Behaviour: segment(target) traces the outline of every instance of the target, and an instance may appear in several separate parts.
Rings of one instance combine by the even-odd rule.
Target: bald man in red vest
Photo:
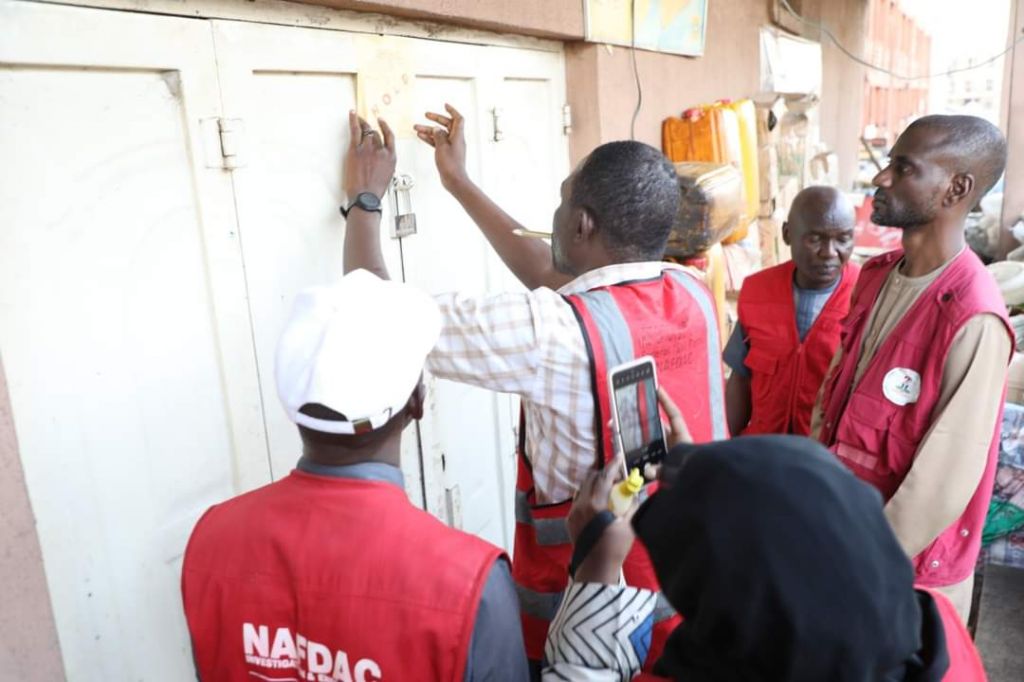
[[[853,249],[854,209],[844,195],[833,187],[807,187],[795,197],[783,229],[784,240],[792,248],[792,260],[747,277],[739,297],[738,322],[726,347],[723,360],[733,369],[725,390],[730,433],[747,435],[771,433],[809,435],[812,410],[831,360],[839,344],[841,324],[847,313],[851,296],[860,269],[849,261]]]

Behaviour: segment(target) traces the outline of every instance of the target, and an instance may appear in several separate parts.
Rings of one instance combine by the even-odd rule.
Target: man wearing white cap
[[[438,309],[432,298],[406,285],[383,280],[364,270],[354,270],[332,287],[315,287],[300,293],[279,343],[276,360],[276,380],[280,398],[301,435],[304,450],[296,468],[287,478],[210,508],[195,527],[184,557],[182,595],[200,680],[439,680],[528,679],[516,597],[507,561],[501,550],[479,539],[447,527],[407,501],[399,468],[401,432],[411,421],[422,417],[424,391],[421,379],[424,358],[437,341],[441,325]]]

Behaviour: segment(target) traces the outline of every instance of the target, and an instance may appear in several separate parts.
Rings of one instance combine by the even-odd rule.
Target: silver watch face
[[[380,209],[381,205],[380,199],[375,195],[369,192],[362,192],[357,195],[354,205],[359,205],[368,210],[376,210]]]

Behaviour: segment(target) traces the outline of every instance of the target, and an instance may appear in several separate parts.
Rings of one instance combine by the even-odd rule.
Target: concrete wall
[[[849,189],[856,175],[859,157],[865,74],[865,68],[845,55],[827,37],[810,34],[806,37],[822,41],[823,50],[823,89],[820,108],[821,137],[839,156],[839,178],[841,187]],[[862,55],[867,32],[868,3],[864,0],[846,0],[838,1],[820,0],[820,18],[844,46],[855,54]]]
[[[628,138],[636,97],[632,57],[629,49],[580,42],[584,37],[583,0],[307,0],[313,4],[439,21],[458,25],[557,38],[567,41],[567,96],[574,112],[574,132],[570,140],[571,158],[575,163],[596,145],[609,140]],[[721,98],[735,99],[756,94],[760,88],[759,28],[771,22],[771,0],[712,0],[709,4],[706,53],[698,59],[637,50],[636,57],[644,99],[636,125],[636,138],[660,148],[661,120],[686,108]],[[822,138],[839,153],[842,184],[850,184],[856,170],[863,84],[863,69],[844,56],[827,40],[823,42]],[[823,20],[848,48],[859,54],[866,30],[867,0],[804,0],[803,10],[810,20]],[[816,40],[820,37],[805,29],[804,36]]]
[[[5,679],[49,681],[64,679],[63,666],[43,566],[43,561],[32,512],[25,485],[4,371],[0,361],[0,502],[0,604],[0,669]]]
[[[499,31],[571,40],[582,39],[584,32],[582,0],[296,0],[304,3],[358,11],[375,12],[408,18],[428,20]]]
[[[667,116],[678,115],[686,108],[722,98],[739,98],[756,94],[759,89],[760,60],[759,33],[761,26],[769,23],[769,6],[767,0],[713,0],[709,5],[706,48],[703,57],[694,58],[637,50],[636,55],[643,96],[642,107],[636,123],[636,139],[661,148],[661,123]],[[630,49],[581,42],[567,50],[567,88],[577,124],[571,143],[571,157],[577,161],[599,143],[616,139],[628,139],[637,94]]]

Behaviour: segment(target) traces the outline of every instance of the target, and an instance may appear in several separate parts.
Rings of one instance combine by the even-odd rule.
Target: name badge
[[[903,406],[917,402],[920,395],[921,385],[921,377],[917,371],[905,368],[892,368],[885,376],[883,383],[883,393],[888,400],[896,405]]]

